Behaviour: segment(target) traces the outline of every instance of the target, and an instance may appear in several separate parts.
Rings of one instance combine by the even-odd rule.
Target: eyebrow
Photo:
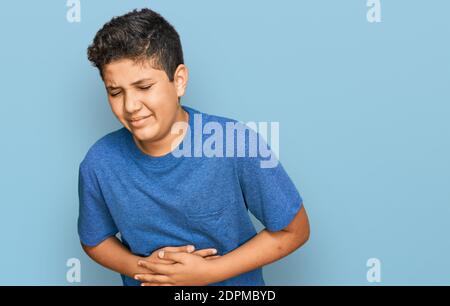
[[[131,85],[137,85],[146,81],[153,81],[153,79],[149,78],[144,78],[146,79],[141,79],[132,83]],[[110,86],[106,86],[108,87],[106,88],[111,90],[119,88],[120,87]]]

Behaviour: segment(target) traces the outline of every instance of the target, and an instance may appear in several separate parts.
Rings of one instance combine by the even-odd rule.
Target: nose
[[[127,113],[134,113],[140,110],[142,106],[142,104],[139,100],[138,97],[131,94],[126,94],[124,98],[125,99],[124,103],[124,107]]]

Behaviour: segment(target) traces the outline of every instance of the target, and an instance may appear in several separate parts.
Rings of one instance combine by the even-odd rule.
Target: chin
[[[130,131],[137,140],[143,142],[150,142],[157,139],[159,129],[156,128],[158,127],[153,126],[153,127],[133,128],[134,127],[129,128]]]

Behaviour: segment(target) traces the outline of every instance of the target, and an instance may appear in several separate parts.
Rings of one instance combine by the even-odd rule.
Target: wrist
[[[226,279],[227,278],[225,274],[224,267],[224,261],[222,257],[220,257],[216,259],[207,260],[206,263],[206,274],[205,272],[206,277],[205,281],[209,284],[220,282]]]
[[[145,260],[145,258],[139,256],[133,255],[128,258],[127,257],[126,268],[126,273],[125,273],[128,277],[133,278],[136,274],[140,274],[149,273],[149,271],[142,267],[138,265],[138,261],[143,260]]]

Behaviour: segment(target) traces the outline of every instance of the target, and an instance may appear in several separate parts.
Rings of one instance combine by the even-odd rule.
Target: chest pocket
[[[210,241],[219,241],[227,238],[225,234],[230,227],[232,211],[235,210],[236,202],[236,183],[232,165],[230,160],[212,158],[203,160],[196,168],[183,177],[187,184],[179,184],[180,194],[183,194],[183,205],[184,213],[188,220],[193,231],[198,234],[198,237],[202,237]],[[213,245],[215,246],[219,243]]]
[[[192,199],[188,205],[185,209],[186,215],[191,218],[201,219],[202,218],[214,218],[222,215],[227,207],[230,208],[227,200],[217,199],[211,199],[207,200],[199,199]]]
[[[194,241],[193,242],[200,248],[206,248],[213,247],[218,250],[218,254],[223,255],[228,248],[227,245],[232,244],[234,245],[236,239],[233,238],[233,228],[230,222],[230,211],[233,207],[226,207],[225,202],[221,206],[205,207],[202,209],[195,211],[189,210],[186,214]]]

